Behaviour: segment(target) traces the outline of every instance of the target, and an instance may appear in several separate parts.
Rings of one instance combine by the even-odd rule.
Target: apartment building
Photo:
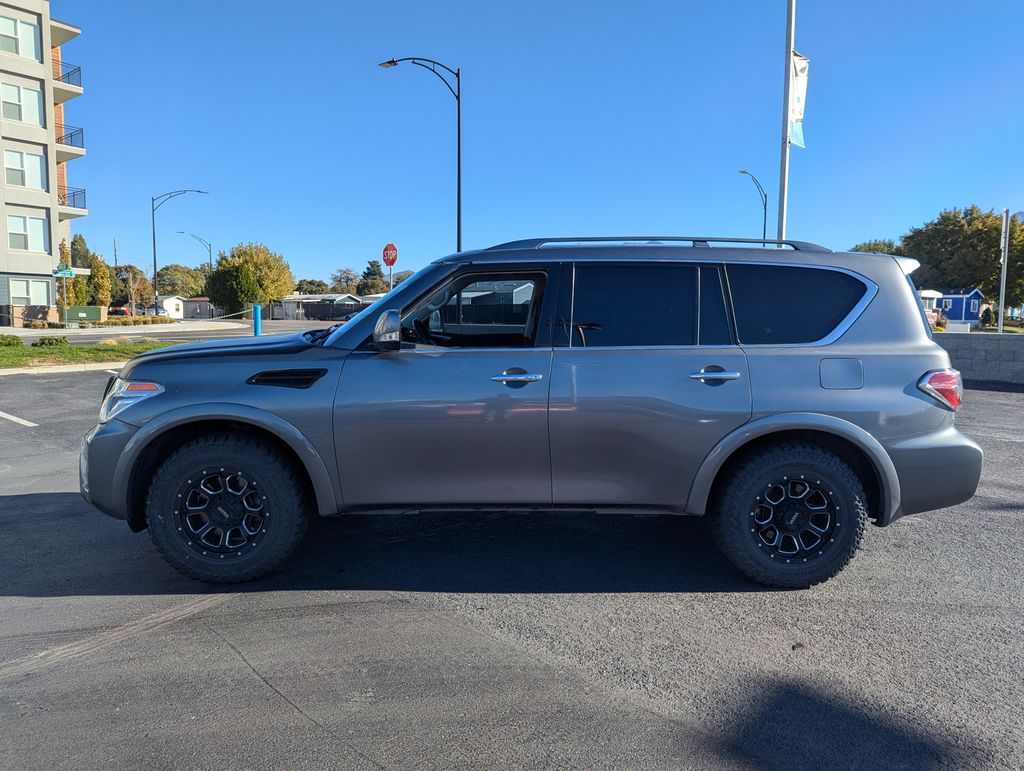
[[[0,228],[0,326],[20,326],[30,319],[57,320],[55,281],[53,274],[60,260],[60,242],[71,240],[71,220],[87,215],[85,190],[69,184],[68,162],[85,155],[83,131],[64,122],[67,102],[83,93],[80,68],[64,61],[62,47],[81,33],[79,28],[50,17],[49,0],[0,0],[0,151],[5,169],[0,190]],[[85,266],[72,266],[84,274]]]

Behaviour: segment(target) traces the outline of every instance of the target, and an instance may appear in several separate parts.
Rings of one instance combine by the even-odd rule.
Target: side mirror
[[[372,337],[375,347],[380,351],[396,351],[401,349],[401,317],[396,309],[384,311],[379,317],[374,327]]]

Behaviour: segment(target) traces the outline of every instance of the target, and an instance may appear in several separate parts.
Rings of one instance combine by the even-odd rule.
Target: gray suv
[[[917,261],[878,254],[836,253],[814,244],[730,239],[645,237],[524,240],[438,259],[342,326],[299,334],[187,344],[144,354],[130,361],[106,388],[97,426],[82,439],[81,492],[96,508],[149,534],[164,558],[185,574],[209,582],[237,582],[266,574],[284,561],[302,538],[309,517],[373,511],[477,508],[655,512],[706,516],[722,552],[748,577],[774,587],[808,587],[837,574],[855,554],[868,519],[882,527],[905,515],[951,506],[972,497],[979,481],[983,452],[953,426],[962,395],[960,376],[932,337],[909,276]]]

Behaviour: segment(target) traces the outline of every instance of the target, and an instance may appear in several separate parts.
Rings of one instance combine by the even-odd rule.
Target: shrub
[[[33,320],[25,323],[24,326],[25,328],[34,329],[46,329],[48,324],[44,321],[38,320]]]
[[[68,346],[69,342],[67,338],[62,336],[48,336],[39,338],[31,343],[32,347],[59,347]]]
[[[120,344],[119,340],[112,338],[107,338],[97,342],[96,345],[101,346],[116,346]]]
[[[23,343],[20,337],[14,335],[2,334],[0,337],[0,347],[22,347]]]
[[[64,328],[64,324],[61,322],[46,322],[45,328],[52,329],[60,329]]]
[[[92,323],[88,321],[83,321],[79,323],[79,328],[84,329],[88,329],[92,327]]]

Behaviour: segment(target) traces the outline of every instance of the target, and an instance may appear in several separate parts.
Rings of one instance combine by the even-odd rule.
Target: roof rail
[[[657,245],[661,242],[688,242],[694,247],[709,247],[712,243],[739,244],[759,244],[786,245],[797,251],[816,251],[831,252],[831,250],[823,246],[804,241],[717,237],[648,236],[629,236],[625,237],[566,237],[518,240],[489,247],[484,251],[519,249],[538,249],[547,245],[582,243],[599,243],[641,245]]]

